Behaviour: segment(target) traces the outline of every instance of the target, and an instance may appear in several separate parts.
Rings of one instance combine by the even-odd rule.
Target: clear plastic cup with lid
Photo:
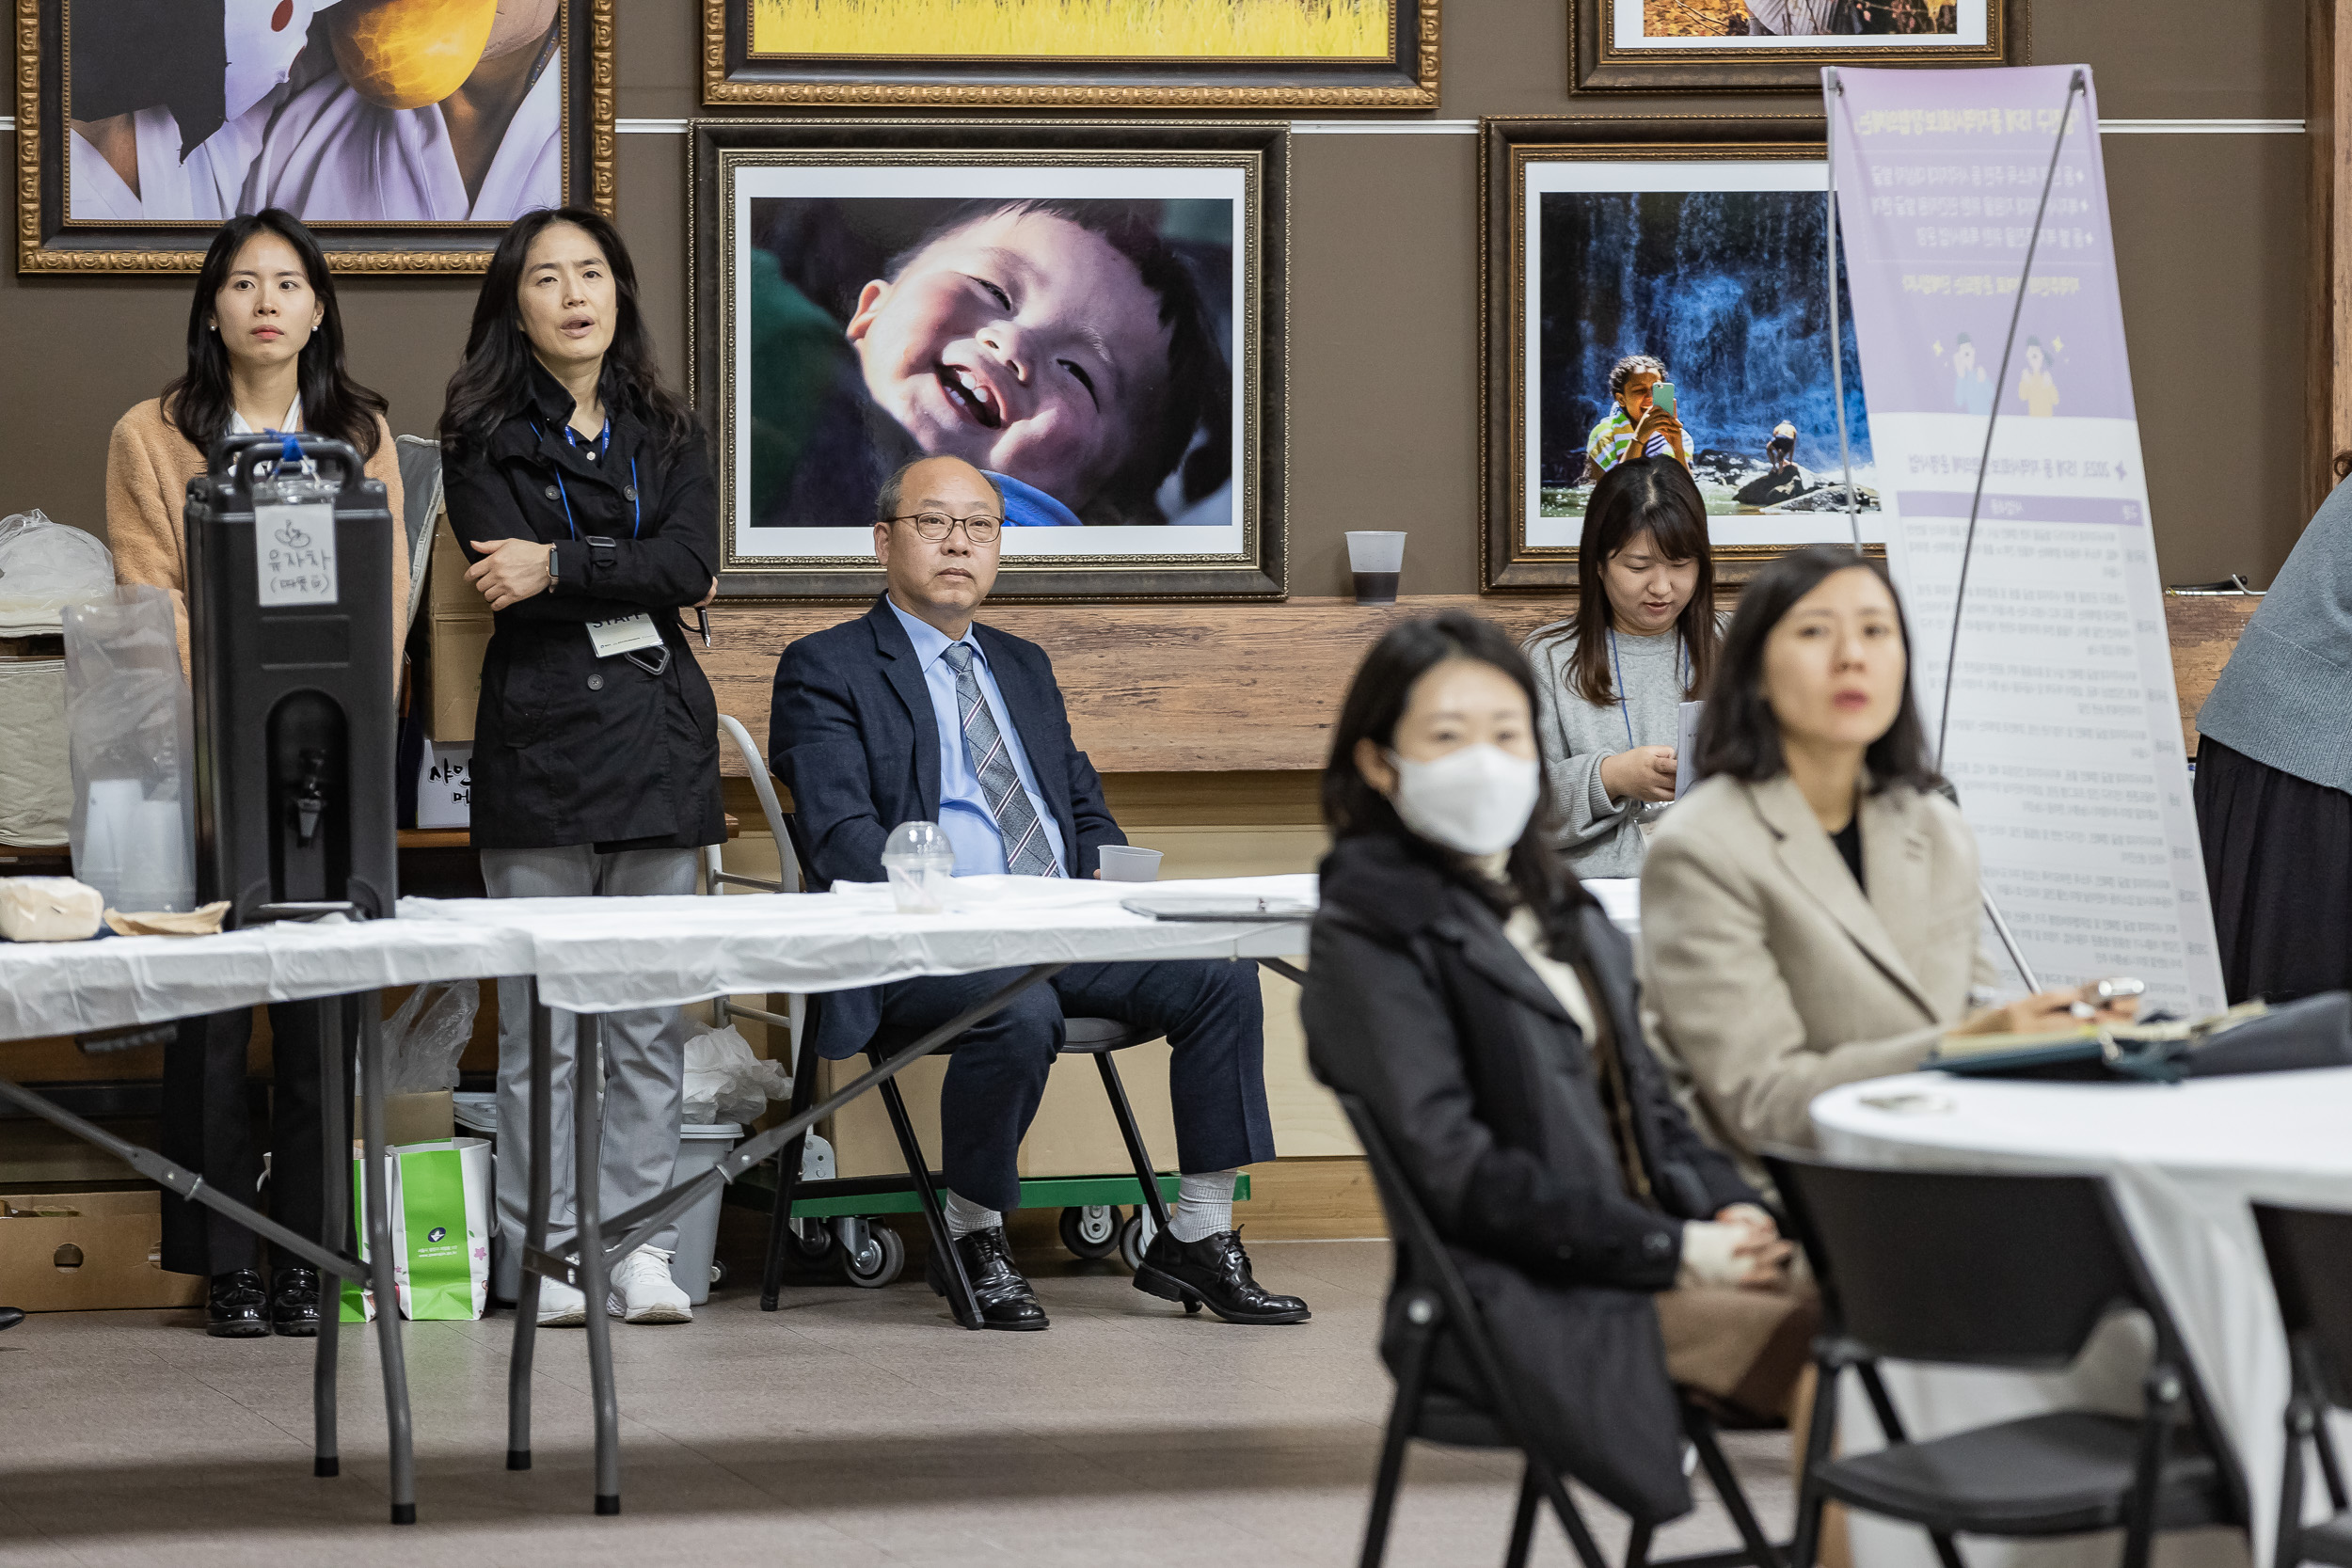
[[[898,911],[910,913],[942,913],[948,906],[947,893],[955,863],[954,847],[940,825],[925,819],[901,823],[891,832],[882,857]]]

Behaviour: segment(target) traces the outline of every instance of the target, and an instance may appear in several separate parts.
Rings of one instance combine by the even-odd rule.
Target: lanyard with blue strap
[[[632,505],[632,539],[639,538],[642,531],[642,504],[635,454],[630,457],[630,482],[626,493]],[[635,650],[626,650],[621,655],[651,674],[660,675],[667,669],[671,653],[666,643],[659,649],[659,660],[650,663],[639,657]],[[555,469],[556,485],[564,513],[568,533],[574,540],[581,539],[568,501],[568,492],[560,465]],[[608,416],[593,448],[595,456],[601,459],[609,451],[612,436],[612,421]],[[609,562],[613,541],[598,536],[588,536],[592,555]],[[576,449],[581,444],[577,431],[567,423],[563,429],[567,442]],[[533,421],[534,434],[544,440],[544,431]]]
[[[640,497],[636,458],[633,453],[630,459],[630,483],[627,493],[632,504],[632,539],[639,537],[642,530],[642,501]],[[580,538],[568,501],[568,493],[560,466],[554,473],[570,536],[576,540]],[[608,417],[593,448],[599,459],[609,451],[612,435],[612,422]],[[566,439],[575,449],[580,445],[577,431],[568,424],[563,427]],[[533,422],[534,434],[544,440],[544,432]]]

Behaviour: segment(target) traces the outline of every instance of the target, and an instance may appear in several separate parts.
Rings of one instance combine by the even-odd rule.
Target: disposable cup
[[[1393,604],[1399,584],[1406,535],[1405,531],[1358,531],[1346,532],[1357,601],[1363,605]]]
[[[1102,879],[1111,881],[1150,882],[1156,880],[1164,852],[1132,846],[1104,846],[1099,850]]]

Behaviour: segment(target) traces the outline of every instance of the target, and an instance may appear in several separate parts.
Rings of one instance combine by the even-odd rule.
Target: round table
[[[2129,1227],[2244,1466],[2252,1515],[2253,1561],[2270,1561],[2283,1448],[2281,1418],[2289,1390],[2287,1349],[2249,1200],[2352,1211],[2352,1069],[2212,1079],[2175,1085],[2040,1083],[1965,1078],[1929,1072],[1841,1086],[1818,1097],[1810,1109],[1822,1152],[1837,1163],[1952,1169],[2096,1171],[2109,1177]],[[2106,1327],[2075,1367],[2060,1376],[2034,1376],[1947,1369],[1889,1368],[1894,1399],[1915,1435],[1931,1435],[2066,1403],[2133,1411],[2149,1345],[2144,1323],[2120,1319]],[[2112,1537],[2031,1544],[1969,1544],[1969,1563],[2112,1564]],[[1855,1559],[1875,1568],[1933,1564],[1925,1536],[1913,1528],[1856,1518]],[[2160,1564],[2245,1564],[2246,1544],[2234,1533],[2195,1532],[2159,1547]],[[1875,1439],[1876,1427],[1850,1384],[1841,1427],[1857,1448]]]

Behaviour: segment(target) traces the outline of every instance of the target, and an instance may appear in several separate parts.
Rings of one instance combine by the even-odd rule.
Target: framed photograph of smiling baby
[[[723,595],[836,596],[879,592],[871,534],[874,497],[888,472],[926,452],[964,455],[992,476],[1005,499],[999,597],[1279,597],[1283,592],[1282,287],[1286,130],[1280,123],[1047,121],[797,122],[696,121],[689,215],[691,385],[719,442]]]
[[[1791,546],[1850,539],[1844,477],[1849,460],[1865,544],[1884,539],[1858,356],[1842,278],[1835,316],[1825,285],[1827,167],[1820,116],[1489,119],[1483,128],[1482,407],[1483,582],[1489,589],[1573,587],[1585,510],[1603,473],[1640,448],[1653,458],[1674,451],[1687,466],[1705,502],[1719,579],[1737,581]],[[1842,453],[1838,415],[1841,389],[1846,421]]]
[[[527,210],[566,204],[614,211],[613,0],[14,0],[18,36],[26,50],[18,77],[18,264],[20,272],[193,272],[221,220],[275,205],[312,228],[339,272],[461,273],[482,271],[501,229]]]
[[[703,0],[703,99],[713,105],[961,108],[1164,109],[1219,112],[1246,109],[1432,109],[1438,103],[1440,0]]]

